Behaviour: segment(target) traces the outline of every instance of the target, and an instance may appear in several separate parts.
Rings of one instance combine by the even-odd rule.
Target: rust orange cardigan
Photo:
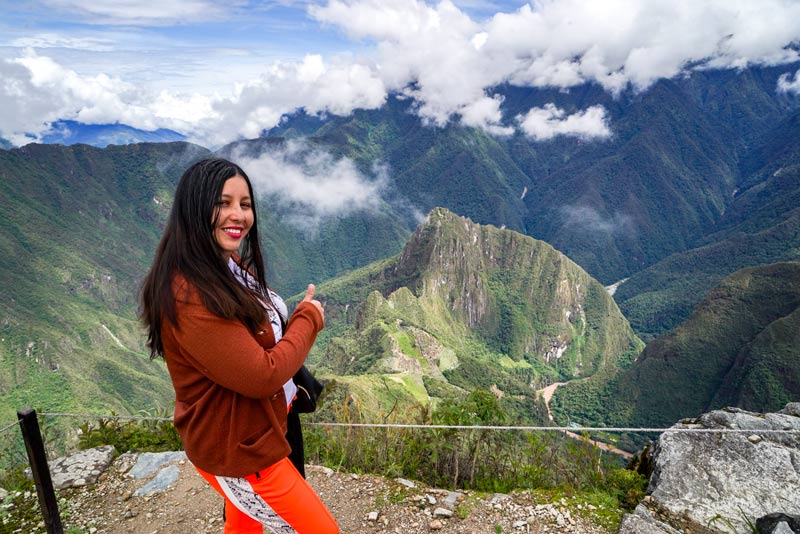
[[[286,428],[287,404],[282,387],[301,367],[318,333],[324,326],[322,315],[311,303],[300,303],[289,319],[283,338],[276,345],[273,331],[268,320],[255,335],[241,322],[221,318],[213,314],[203,305],[198,292],[180,276],[174,281],[178,327],[166,320],[162,324],[164,355],[176,394],[174,422],[183,442],[187,456],[196,466],[209,473],[221,476],[242,477],[262,470],[288,455],[291,449],[285,438]]]

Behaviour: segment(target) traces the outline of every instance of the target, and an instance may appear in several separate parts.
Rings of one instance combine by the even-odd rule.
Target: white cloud
[[[512,13],[498,13],[484,24],[477,24],[447,0],[432,6],[416,0],[404,0],[388,3],[377,0],[331,0],[323,7],[310,7],[311,15],[323,22],[337,26],[353,38],[376,42],[376,70],[389,90],[402,90],[417,101],[417,113],[430,123],[442,125],[459,115],[465,124],[484,127],[496,133],[507,133],[507,127],[495,121],[492,88],[504,82],[525,86],[566,88],[594,81],[615,95],[630,86],[643,91],[660,78],[669,78],[691,68],[738,68],[760,64],[779,64],[800,58],[791,44],[800,41],[800,3],[787,0],[765,0],[756,4],[748,0],[673,1],[651,0],[605,0],[537,0]],[[586,116],[573,117],[569,123],[578,128],[587,127],[586,136],[594,136],[588,122],[599,118],[594,112]]]
[[[16,143],[31,142],[24,134],[39,134],[47,129],[47,123],[59,119],[72,119],[87,123],[105,123],[118,121],[146,131],[165,126],[186,133],[191,139],[212,146],[218,146],[241,137],[257,138],[263,130],[276,126],[283,115],[303,106],[309,113],[331,113],[347,115],[357,108],[373,109],[382,106],[387,93],[381,81],[365,66],[353,63],[324,64],[320,56],[308,56],[302,63],[273,65],[259,80],[237,86],[232,97],[172,93],[163,89],[157,95],[142,88],[102,74],[94,77],[81,76],[46,57],[27,50],[23,57],[0,63],[4,79],[0,84],[0,99],[4,104],[0,124],[0,135]]]
[[[498,14],[486,25],[489,36],[484,49],[502,64],[512,82],[524,85],[568,87],[590,81],[597,82],[610,91],[617,92],[630,85],[642,91],[661,78],[670,78],[690,68],[738,68],[760,64],[777,64],[798,59],[798,54],[790,45],[800,40],[800,3],[789,0],[764,0],[760,2],[745,0],[677,0],[666,2],[659,0],[607,0],[600,2],[589,0],[538,0],[512,14]]]
[[[200,94],[184,95],[175,94],[162,90],[151,105],[150,108],[155,116],[166,121],[171,121],[172,126],[184,130],[192,130],[195,122],[198,118],[203,117],[209,118],[218,116],[213,109],[213,102],[212,98]]]
[[[28,134],[36,136],[46,130],[50,122],[60,119],[72,119],[86,123],[101,123],[119,121],[138,128],[153,129],[163,125],[149,107],[151,98],[137,87],[103,74],[92,77],[83,77],[50,59],[28,50],[22,57],[12,60],[0,61],[0,71],[2,78],[0,85],[1,116],[0,125],[0,135],[16,143],[30,142]]]
[[[460,108],[461,122],[467,126],[482,128],[495,135],[511,135],[515,130],[511,127],[502,126],[501,121],[502,117],[500,107],[503,99],[498,96],[493,97],[484,97]]]
[[[635,227],[631,217],[622,213],[615,213],[609,216],[605,216],[592,207],[588,206],[573,205],[561,207],[561,211],[564,216],[564,225],[568,227],[577,227],[581,231],[608,234],[615,234],[634,231]]]
[[[31,141],[23,135],[28,131],[40,132],[44,121],[57,120],[59,105],[53,101],[50,93],[35,86],[30,80],[29,72],[24,66],[14,63],[5,61],[0,63],[0,102],[0,135],[15,144],[20,145]]]
[[[800,69],[795,73],[793,78],[789,73],[784,74],[779,78],[778,83],[778,91],[782,93],[791,93],[800,94]]]
[[[487,38],[481,31],[480,26],[447,0],[431,7],[417,0],[401,0],[391,3],[374,0],[351,2],[332,0],[324,7],[310,8],[311,15],[323,22],[337,25],[352,37],[369,39],[377,43],[376,71],[389,90],[401,91],[415,99],[418,105],[416,111],[425,121],[438,125],[445,125],[457,113],[471,125],[501,128],[492,117],[499,118],[499,113],[493,112],[494,96],[486,90],[503,81],[503,74],[482,51]]]
[[[413,109],[426,123],[441,126],[458,119],[464,125],[482,128],[495,135],[506,135],[519,128],[536,140],[555,135],[574,135],[591,140],[610,134],[604,110],[595,106],[571,115],[550,107],[532,109],[512,124],[503,123],[502,100],[494,88],[501,84],[568,89],[584,83],[598,83],[613,95],[630,88],[643,91],[657,81],[695,69],[728,68],[780,64],[800,59],[800,2],[793,0],[636,0],[534,0],[512,13],[498,13],[485,21],[477,22],[449,0],[430,5],[420,0],[333,0],[307,8],[311,17],[359,41],[361,55],[324,56],[309,53],[301,61],[268,63],[245,51],[221,65],[224,59],[165,60],[154,73],[147,54],[139,51],[121,57],[135,62],[140,55],[145,65],[126,65],[122,75],[87,75],[32,52],[0,65],[4,75],[0,87],[0,114],[8,120],[0,123],[0,136],[17,139],[26,132],[37,133],[55,118],[127,123],[140,128],[171,127],[201,143],[214,147],[241,137],[253,137],[278,124],[282,116],[303,107],[309,113],[346,115],[357,109],[374,109],[383,105],[389,92],[397,92],[414,99]],[[243,2],[227,3],[223,9],[209,0],[167,0],[151,6],[130,0],[47,0],[54,9],[68,9],[116,24],[187,24],[210,17],[222,18],[242,8]],[[14,43],[95,53],[107,46],[118,47],[120,42],[104,40],[113,33],[96,38],[43,34],[18,38]],[[214,80],[206,93],[186,89],[186,80]],[[782,77],[778,90],[791,91],[799,83],[797,77]],[[147,77],[158,90],[127,76]]]
[[[319,55],[306,56],[302,63],[273,65],[260,79],[237,87],[233,97],[215,99],[212,104],[213,112],[199,124],[195,134],[213,145],[218,145],[241,136],[248,138],[258,137],[263,130],[276,126],[283,115],[302,107],[310,114],[327,113],[346,115],[358,108],[373,109],[382,106],[386,97],[386,90],[381,80],[366,66],[356,63],[335,63],[327,66]]]
[[[74,37],[50,33],[42,33],[34,36],[18,38],[12,41],[9,46],[23,48],[61,48],[99,52],[108,52],[114,50],[113,43],[110,39],[103,38]]]
[[[548,140],[560,135],[580,138],[585,140],[607,138],[612,135],[606,119],[606,110],[601,106],[593,106],[582,111],[569,115],[563,110],[550,103],[541,108],[533,108],[524,115],[516,117],[521,129],[528,136],[536,140]]]
[[[288,222],[306,231],[314,232],[325,218],[345,216],[355,212],[376,209],[380,204],[388,183],[385,167],[375,167],[373,177],[366,176],[357,169],[353,161],[347,158],[336,158],[326,152],[309,147],[298,141],[291,141],[278,149],[263,153],[257,158],[248,158],[239,153],[233,157],[251,178],[255,192],[260,196],[267,195],[279,201],[283,211],[289,213]]]
[[[93,22],[98,23],[119,25],[140,24],[163,24],[184,23],[189,21],[212,20],[223,15],[225,11],[219,4],[212,1],[200,0],[161,0],[157,2],[143,2],[139,0],[45,0],[51,7],[68,11],[75,11],[82,12],[90,16]]]

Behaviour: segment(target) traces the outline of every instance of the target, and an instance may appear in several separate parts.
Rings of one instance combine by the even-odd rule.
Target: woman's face
[[[237,251],[242,240],[248,233],[253,223],[254,217],[252,206],[252,201],[247,183],[241,176],[237,175],[230,178],[224,183],[222,192],[217,204],[218,215],[216,225],[214,229],[214,237],[222,252],[224,258],[229,259],[233,252]]]

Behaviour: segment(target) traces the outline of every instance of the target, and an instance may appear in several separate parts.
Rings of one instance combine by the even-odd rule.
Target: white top
[[[264,302],[260,301],[267,311],[273,329],[276,345],[282,338],[281,316],[284,322],[288,320],[288,310],[284,301],[279,295],[270,289],[268,289],[269,296],[274,308],[268,305]],[[257,286],[257,282],[250,273],[238,266],[232,258],[229,258],[228,265],[233,273],[242,285],[253,288]],[[283,386],[287,404],[287,409],[293,400],[297,392],[297,388],[291,377]]]

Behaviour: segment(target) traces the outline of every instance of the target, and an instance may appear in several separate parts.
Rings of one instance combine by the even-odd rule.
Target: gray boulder
[[[619,531],[631,534],[681,534],[681,531],[675,529],[670,526],[659,518],[655,513],[643,503],[637,506],[633,514],[627,514],[624,518]]]
[[[752,532],[758,518],[774,513],[800,515],[800,403],[791,403],[778,413],[760,414],[732,408],[710,412],[695,420],[678,423],[659,437],[653,452],[653,469],[648,488],[649,497],[635,511],[624,518],[619,530],[622,534],[673,532],[705,533],[710,532]],[[743,432],[685,432],[678,429],[694,429],[747,430]]]
[[[147,452],[139,454],[135,464],[129,472],[137,480],[148,477],[166,465],[186,460],[186,454],[182,451],[171,452],[151,453]]]
[[[135,464],[128,474],[138,480],[144,479],[156,473],[146,484],[138,489],[134,493],[135,496],[142,496],[163,491],[169,486],[175,483],[179,477],[179,469],[177,463],[186,461],[186,457],[185,452],[181,451],[175,452],[149,453],[140,454]]]
[[[48,463],[54,489],[62,489],[86,486],[94,483],[113,461],[116,451],[113,445],[105,445],[95,448],[84,450],[70,456],[58,458]],[[32,473],[29,467],[25,470],[27,477],[32,478]]]

